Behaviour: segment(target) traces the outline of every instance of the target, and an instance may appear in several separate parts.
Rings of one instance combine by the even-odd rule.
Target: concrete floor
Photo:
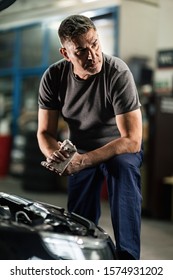
[[[141,242],[141,260],[173,260],[173,223],[170,221],[164,221],[148,219],[143,217],[142,219]],[[3,178],[0,178],[0,192],[5,192],[22,196],[24,197],[49,203],[63,207],[66,209],[66,201],[67,197],[65,191],[55,192],[33,192],[24,190],[22,187],[21,181],[12,177],[7,177]],[[109,206],[107,200],[102,200],[102,215],[100,221],[100,226],[114,239],[112,231],[110,219]]]

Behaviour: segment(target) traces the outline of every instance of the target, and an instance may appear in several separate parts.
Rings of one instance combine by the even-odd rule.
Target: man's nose
[[[88,59],[93,60],[95,60],[95,51],[94,51],[90,49],[88,52]]]

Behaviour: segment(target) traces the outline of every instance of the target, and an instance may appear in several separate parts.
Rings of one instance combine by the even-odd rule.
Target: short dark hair
[[[62,44],[66,41],[70,41],[74,38],[80,35],[84,34],[89,31],[88,30],[92,28],[92,29],[96,30],[96,27],[91,19],[85,16],[81,15],[71,15],[62,21],[59,27],[58,32],[59,37]]]

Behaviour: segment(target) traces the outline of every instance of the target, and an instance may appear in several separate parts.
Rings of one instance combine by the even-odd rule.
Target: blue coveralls
[[[118,155],[105,162],[94,167],[85,169],[69,177],[68,186],[68,212],[74,212],[92,221],[96,224],[98,224],[101,212],[100,205],[100,194],[104,179],[106,178],[108,189],[108,194],[110,206],[112,224],[116,242],[117,255],[119,259],[140,259],[140,242],[141,220],[141,205],[142,201],[141,190],[141,178],[140,169],[143,158],[143,151],[137,153],[129,153]]]

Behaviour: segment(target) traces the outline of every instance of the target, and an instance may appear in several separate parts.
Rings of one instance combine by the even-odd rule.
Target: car
[[[64,208],[41,202],[28,199],[17,195],[0,192],[0,260],[30,260],[34,259],[45,260],[112,260],[116,259],[116,255],[115,246],[111,238],[101,227],[97,226],[92,222],[74,213],[67,212]]]

